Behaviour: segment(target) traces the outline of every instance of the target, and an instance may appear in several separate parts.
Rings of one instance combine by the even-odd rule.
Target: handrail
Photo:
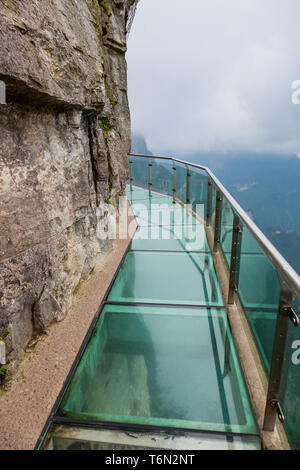
[[[204,170],[224,196],[234,211],[240,218],[247,228],[251,233],[270,261],[282,278],[293,291],[300,301],[300,277],[296,272],[268,239],[249,216],[228,191],[214,174],[208,167],[189,162],[172,157],[131,153],[128,156],[166,160],[179,163],[200,169],[200,170]]]

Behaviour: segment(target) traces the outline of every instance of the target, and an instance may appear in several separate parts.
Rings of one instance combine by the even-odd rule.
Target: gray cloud
[[[133,128],[145,134],[151,151],[163,153],[222,151],[261,151],[281,153],[300,153],[300,107],[291,103],[291,83],[300,78],[300,37],[299,32],[300,4],[298,0],[141,0],[129,41],[128,55],[129,91]]]

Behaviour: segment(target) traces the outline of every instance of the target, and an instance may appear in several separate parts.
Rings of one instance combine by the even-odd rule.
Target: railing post
[[[152,194],[152,173],[151,175],[152,163],[150,159],[149,158],[148,169],[148,181],[149,193],[150,198]]]
[[[212,183],[210,178],[208,176],[207,194],[207,198],[206,217],[206,226],[209,227],[210,225],[211,217],[212,199]]]
[[[239,217],[234,213],[233,227],[231,256],[230,271],[229,287],[228,298],[228,304],[230,305],[234,304],[234,297],[235,291],[236,293],[238,289],[240,266],[241,250],[242,234],[242,226]]]
[[[187,173],[186,190],[186,204],[190,204],[190,170],[188,165],[186,165]]]
[[[281,283],[280,296],[274,341],[269,381],[266,406],[264,419],[263,430],[268,431],[274,431],[277,416],[282,423],[284,420],[284,416],[279,401],[280,386],[285,352],[289,323],[290,319],[295,326],[299,326],[299,319],[292,307],[293,294],[286,284],[282,280]]]
[[[215,220],[214,241],[214,246],[213,250],[214,252],[218,252],[220,240],[221,227],[222,209],[222,195],[220,190],[217,190],[216,197],[216,213]]]
[[[176,193],[176,164],[173,160],[173,202],[175,205],[176,199],[175,201]]]
[[[129,164],[130,180],[130,189],[132,192],[133,188],[133,180],[132,167],[133,161],[130,157]]]

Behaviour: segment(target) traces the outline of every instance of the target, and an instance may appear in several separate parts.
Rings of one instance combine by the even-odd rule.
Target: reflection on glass
[[[277,273],[275,269],[254,238],[247,229],[243,226],[239,282],[238,293],[255,340],[264,366],[267,374],[269,374],[272,354],[277,314],[280,291],[280,285]]]
[[[231,254],[232,246],[233,221],[233,212],[230,205],[225,198],[223,198],[222,205],[221,231],[220,236],[220,245],[224,253]],[[226,261],[230,257],[225,257]],[[227,264],[230,265],[230,263]]]
[[[146,250],[169,251],[190,251],[209,252],[209,247],[204,226],[200,224],[194,225],[159,226],[139,226],[131,244],[131,250]]]
[[[158,159],[152,159],[152,166],[151,170],[152,180],[152,190],[159,192],[164,194],[173,196],[173,169],[172,171],[173,166],[172,162]]]
[[[177,162],[176,167],[176,197],[182,201],[183,203],[187,203],[186,197],[187,193],[187,170],[185,165],[179,164]]]
[[[130,157],[130,159],[132,162],[131,166],[134,185],[139,186],[146,189],[148,188],[148,158],[144,158]]]
[[[171,207],[163,203],[159,204],[153,204],[149,209],[145,209],[142,204],[134,204],[133,208],[137,222],[140,226],[153,225],[161,225],[165,226],[176,225],[191,225],[202,224],[200,221],[189,212],[188,212],[186,207],[182,207],[182,206],[178,204],[173,204]]]
[[[200,253],[185,253],[129,252],[126,257],[109,296],[109,301],[143,302],[150,303],[204,305],[223,305],[222,297],[215,272],[211,255]]]
[[[126,422],[225,431],[229,431],[253,434],[257,432],[248,400],[247,394],[228,326],[226,314],[224,310],[158,308],[152,307],[106,306],[97,327],[71,382],[59,410],[59,415],[96,420]]]
[[[204,214],[206,213],[207,191],[207,184],[208,180],[205,172],[198,170],[190,166],[190,202],[192,205],[194,211],[197,212],[197,205],[204,205]]]
[[[62,426],[54,425],[50,427],[42,447],[43,450],[131,450],[148,450],[159,449],[172,450],[176,449],[189,450],[261,450],[261,444],[258,436],[236,435],[231,435],[228,439],[222,435],[216,433],[194,432],[192,433],[184,430],[158,431],[154,429],[150,432],[136,431],[131,430],[129,434],[123,430],[101,428],[97,429],[86,426]]]

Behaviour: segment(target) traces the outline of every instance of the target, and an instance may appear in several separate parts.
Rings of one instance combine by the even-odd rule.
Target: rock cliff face
[[[53,321],[63,318],[70,305],[76,287],[89,276],[99,258],[108,248],[111,242],[99,240],[97,236],[98,223],[108,230],[109,213],[100,209],[100,204],[108,200],[114,204],[124,192],[127,170],[127,156],[130,146],[130,119],[127,96],[126,45],[126,24],[136,2],[132,0],[34,0],[27,2],[20,0],[0,0],[0,79],[6,83],[7,104],[0,107],[0,334],[7,341],[10,360],[19,361],[26,345],[35,332],[43,332]]]

